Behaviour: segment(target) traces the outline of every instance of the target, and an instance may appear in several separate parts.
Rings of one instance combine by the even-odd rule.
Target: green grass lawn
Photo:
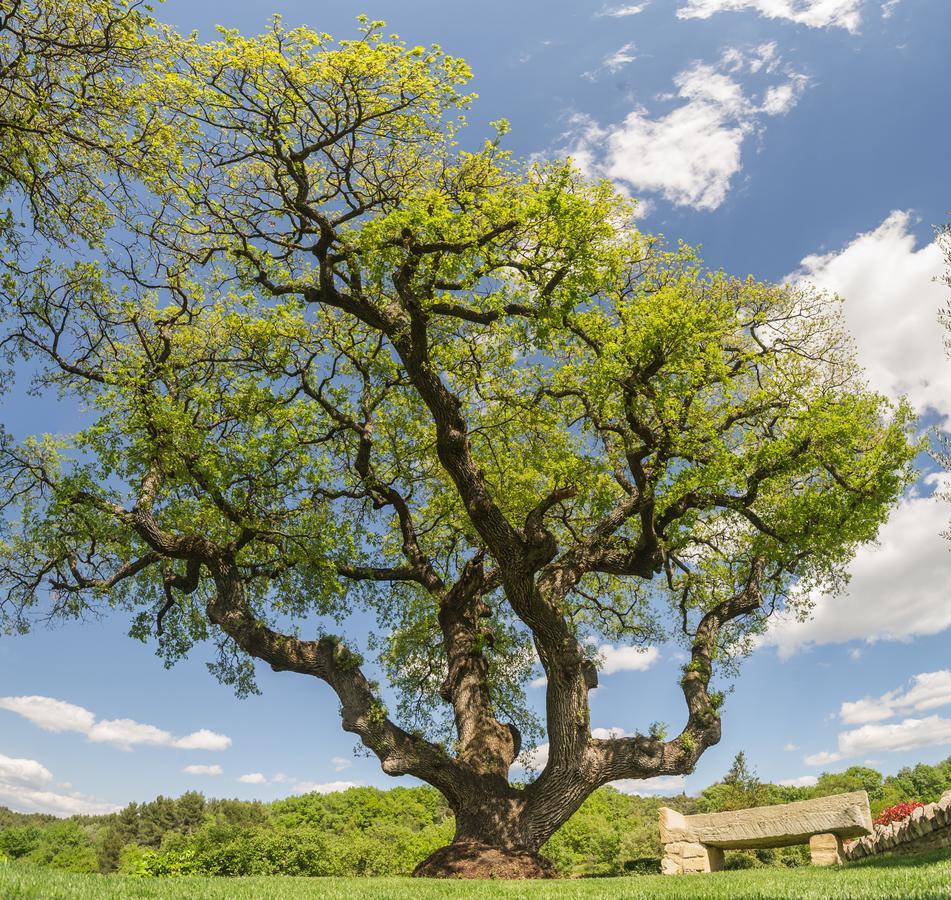
[[[640,876],[548,882],[448,882],[390,878],[309,879],[288,877],[136,879],[120,876],[76,875],[10,863],[0,863],[0,896],[4,898],[36,898],[40,900],[91,900],[101,898],[168,898],[172,900],[289,900],[324,897],[366,900],[370,898],[412,898],[416,900],[449,897],[472,898],[510,897],[553,898],[678,898],[815,898],[821,900],[844,898],[951,898],[951,850],[931,854],[866,861],[839,868],[761,869],[690,876]]]

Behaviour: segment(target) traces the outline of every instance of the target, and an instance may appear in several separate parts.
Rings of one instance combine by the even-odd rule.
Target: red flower
[[[903,802],[882,810],[878,817],[874,821],[874,825],[887,825],[908,818],[915,809],[925,806],[922,802],[915,801],[913,802]]]

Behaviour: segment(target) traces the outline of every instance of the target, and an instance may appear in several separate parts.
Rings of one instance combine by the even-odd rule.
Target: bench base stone
[[[828,866],[841,864],[843,860],[843,846],[842,839],[834,834],[828,833],[816,835],[810,838],[809,844],[812,864],[816,866]]]
[[[667,843],[664,847],[664,856],[662,860],[662,874],[682,874],[705,873],[719,871],[723,868],[724,856],[722,849],[698,843],[686,841]]]

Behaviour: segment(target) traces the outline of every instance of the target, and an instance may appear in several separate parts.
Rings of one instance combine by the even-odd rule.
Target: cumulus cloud
[[[894,210],[873,230],[859,235],[840,251],[807,256],[791,280],[810,283],[845,298],[844,314],[847,325],[856,342],[858,357],[873,388],[892,397],[906,395],[918,412],[935,411],[945,419],[951,416],[951,368],[944,344],[945,333],[936,320],[946,301],[946,286],[933,280],[943,272],[943,255],[936,241],[919,248],[911,230],[912,216],[908,211]]]
[[[530,750],[524,752],[512,764],[512,768],[517,770],[540,771],[544,769],[548,761],[550,745],[546,742]]]
[[[29,786],[35,786],[49,784],[53,779],[53,775],[47,768],[37,761],[24,758],[14,758],[0,755],[0,780],[10,785]]]
[[[818,777],[811,775],[806,775],[796,778],[779,780],[778,784],[782,786],[799,787],[811,787],[816,785],[818,781]]]
[[[907,640],[917,636],[937,634],[951,626],[951,599],[946,588],[951,581],[951,551],[942,533],[947,527],[950,509],[944,501],[915,492],[902,499],[881,529],[876,543],[860,548],[849,567],[851,580],[840,596],[813,596],[815,605],[808,620],[800,623],[790,616],[777,616],[764,638],[764,644],[776,646],[782,659],[811,646],[859,640],[871,643],[886,640]],[[949,478],[931,474],[924,479],[925,489],[949,486]]]
[[[686,4],[677,10],[677,18],[686,19],[694,18],[706,19],[719,12],[747,10],[754,11],[767,18],[782,19],[815,28],[840,27],[852,32],[857,31],[861,20],[860,8],[864,0],[687,0]]]
[[[598,647],[598,653],[600,660],[599,673],[607,675],[622,671],[644,671],[651,667],[660,657],[659,650],[655,647],[615,646],[611,644],[603,644]]]
[[[601,675],[609,675],[624,671],[645,671],[660,659],[660,652],[656,647],[650,646],[646,647],[624,646],[606,643],[597,646],[595,649]],[[547,684],[547,677],[543,674],[531,680],[530,685],[537,688]]]
[[[208,765],[193,764],[186,766],[182,769],[183,773],[191,775],[196,775],[217,776],[223,773],[222,767],[216,764]]]
[[[201,729],[183,737],[174,739],[171,745],[180,749],[186,749],[216,751],[227,749],[232,743],[231,738],[207,729]]]
[[[622,729],[618,727],[604,728],[599,727],[591,730],[592,737],[599,740],[607,740],[630,735]]]
[[[318,793],[327,793],[346,790],[350,788],[361,786],[357,783],[349,781],[337,781],[322,783],[298,779],[281,772],[277,773],[269,779],[262,772],[254,772],[241,775],[236,780],[240,783],[258,785],[292,783],[291,792],[298,794],[317,792]],[[335,768],[338,772],[350,765],[350,761],[340,757],[334,757]]]
[[[606,177],[639,191],[657,192],[671,202],[700,209],[713,209],[721,205],[741,167],[742,148],[747,139],[763,130],[765,119],[790,111],[809,82],[807,76],[782,67],[774,43],[765,43],[750,51],[729,48],[714,65],[698,62],[675,76],[674,109],[656,118],[643,106],[634,109],[620,124],[604,127],[584,115],[573,121],[575,135],[571,152],[577,164],[594,175]],[[762,95],[749,94],[738,79],[762,73],[779,76],[780,83],[770,85]]]
[[[933,241],[919,247],[912,232],[912,214],[899,210],[891,212],[875,229],[858,235],[841,250],[806,257],[790,281],[811,284],[844,298],[843,314],[870,387],[893,398],[905,395],[919,413],[934,416],[947,428],[951,417],[951,369],[937,315],[944,305],[946,288],[934,280],[944,272],[941,248]],[[786,656],[811,645],[858,640],[901,640],[938,633],[951,626],[951,602],[945,589],[951,574],[951,553],[943,536],[951,511],[947,504],[929,494],[951,486],[948,476],[931,474],[897,506],[880,532],[878,544],[861,548],[850,567],[852,580],[842,597],[814,597],[815,610],[807,623],[778,619],[765,639]]]
[[[842,758],[840,754],[826,751],[824,751],[804,757],[804,761],[807,765],[816,766],[820,766],[835,762]]]
[[[95,723],[95,716],[89,710],[67,702],[43,696],[20,696],[18,697],[0,697],[0,707],[19,714],[44,730],[55,733],[67,731],[89,732]]]
[[[36,760],[10,757],[0,754],[0,803],[20,812],[39,812],[62,816],[81,814],[97,815],[116,811],[117,806],[68,789],[69,785],[65,783],[59,787],[67,789],[66,793],[49,789],[54,778],[49,769]]]
[[[798,745],[792,743],[788,743],[783,746],[783,750],[787,752],[793,752],[799,749]]]
[[[622,779],[608,783],[622,793],[641,796],[647,796],[653,794],[678,794],[684,792],[685,782],[684,776],[658,776],[647,779]]]
[[[844,724],[865,724],[883,721],[900,714],[926,711],[951,704],[951,670],[940,670],[935,672],[923,673],[913,676],[908,687],[888,692],[877,698],[867,697],[857,701],[843,703],[838,716]]]
[[[35,696],[0,697],[0,709],[6,709],[25,718],[42,729],[54,733],[77,732],[85,735],[90,742],[111,744],[123,750],[129,750],[136,745],[167,746],[182,749],[220,751],[231,746],[231,738],[204,728],[182,737],[176,737],[169,732],[150,724],[143,724],[131,719],[97,720],[92,712],[80,706],[52,698]]]
[[[924,712],[951,704],[951,670],[941,670],[913,676],[906,686],[886,693],[876,698],[870,697],[843,703],[837,715],[845,725],[857,724],[862,727],[841,731],[837,737],[837,750],[823,751],[806,757],[805,762],[810,765],[820,765],[879,752],[898,752],[951,743],[951,720],[937,715],[905,718],[901,721],[885,724],[885,720],[901,715]]]
[[[298,794],[305,793],[327,793],[344,791],[350,788],[358,787],[358,784],[350,781],[337,781],[326,783],[319,783],[307,781],[300,781],[295,784],[293,791]]]
[[[951,719],[933,715],[922,718],[908,718],[896,723],[884,724],[871,724],[839,733],[837,740],[837,751],[832,752],[824,751],[804,758],[807,764],[816,766],[878,752],[897,752],[908,751],[930,746],[951,744]]]
[[[249,773],[239,776],[237,780],[242,783],[251,784],[263,784],[267,782],[267,780],[263,773],[258,772],[254,773]]]

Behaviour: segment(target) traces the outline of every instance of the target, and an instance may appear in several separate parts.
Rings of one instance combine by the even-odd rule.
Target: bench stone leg
[[[818,866],[827,866],[841,864],[843,860],[843,846],[841,838],[834,834],[827,833],[812,836],[809,843],[812,864]]]
[[[724,858],[722,849],[693,842],[672,842],[664,845],[664,856],[662,860],[662,874],[679,874],[702,873],[718,871],[722,869]]]

